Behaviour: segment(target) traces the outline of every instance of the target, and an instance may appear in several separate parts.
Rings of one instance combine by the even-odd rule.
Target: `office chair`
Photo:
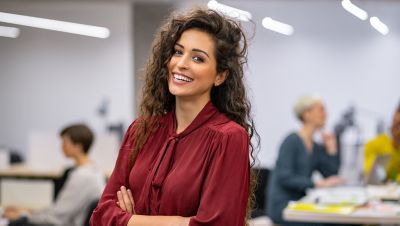
[[[76,167],[70,167],[65,169],[61,177],[54,180],[54,200],[56,200],[60,191],[67,180],[69,175],[75,168]]]
[[[99,199],[95,199],[97,200],[93,200],[90,204],[87,211],[87,215],[85,221],[84,226],[90,226],[90,219],[92,214],[94,210],[97,206]]]
[[[251,218],[254,218],[262,216],[266,216],[266,204],[265,206],[268,183],[270,172],[270,170],[266,168],[254,168],[256,169],[252,169],[255,174],[257,178],[257,186],[255,190],[255,199],[256,197],[255,204],[254,209],[253,209],[251,214]]]

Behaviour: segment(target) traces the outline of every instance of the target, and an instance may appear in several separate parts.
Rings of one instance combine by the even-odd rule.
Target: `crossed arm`
[[[118,200],[117,203],[120,208],[124,211],[133,214],[129,221],[127,226],[189,226],[190,217],[172,216],[157,216],[137,215],[134,210],[134,205],[135,205],[131,190],[123,186],[122,185],[120,189],[117,193]]]

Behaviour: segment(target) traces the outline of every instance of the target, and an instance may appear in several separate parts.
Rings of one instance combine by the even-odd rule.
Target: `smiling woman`
[[[176,42],[174,53],[168,65],[169,76],[168,83],[169,90],[175,97],[177,102],[187,101],[194,102],[203,106],[210,101],[211,90],[214,86],[216,87],[223,83],[226,79],[227,71],[224,71],[217,73],[214,42],[211,35],[198,29],[189,29],[182,33],[181,38]],[[181,105],[182,103],[176,104]]]
[[[212,10],[196,9],[185,14],[172,16],[161,29],[153,45],[152,55],[146,67],[140,117],[133,122],[126,133],[115,168],[99,203],[91,218],[91,225],[146,225],[219,226],[223,225],[242,226],[246,224],[246,213],[250,211],[251,183],[250,166],[252,162],[248,156],[253,156],[254,146],[250,141],[252,137],[258,142],[258,137],[250,112],[250,104],[247,98],[243,77],[243,65],[246,61],[246,39],[238,23]]]

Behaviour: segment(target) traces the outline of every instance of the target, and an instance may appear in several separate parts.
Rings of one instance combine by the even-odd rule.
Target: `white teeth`
[[[177,74],[173,74],[173,75],[175,79],[187,82],[189,82],[193,81],[193,79],[182,75]]]

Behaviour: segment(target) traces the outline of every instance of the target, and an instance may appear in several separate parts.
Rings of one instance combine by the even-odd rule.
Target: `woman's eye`
[[[196,62],[204,62],[203,58],[198,56],[194,56],[196,57],[193,57],[193,60]]]
[[[182,55],[182,51],[175,49],[174,51],[174,55]]]

